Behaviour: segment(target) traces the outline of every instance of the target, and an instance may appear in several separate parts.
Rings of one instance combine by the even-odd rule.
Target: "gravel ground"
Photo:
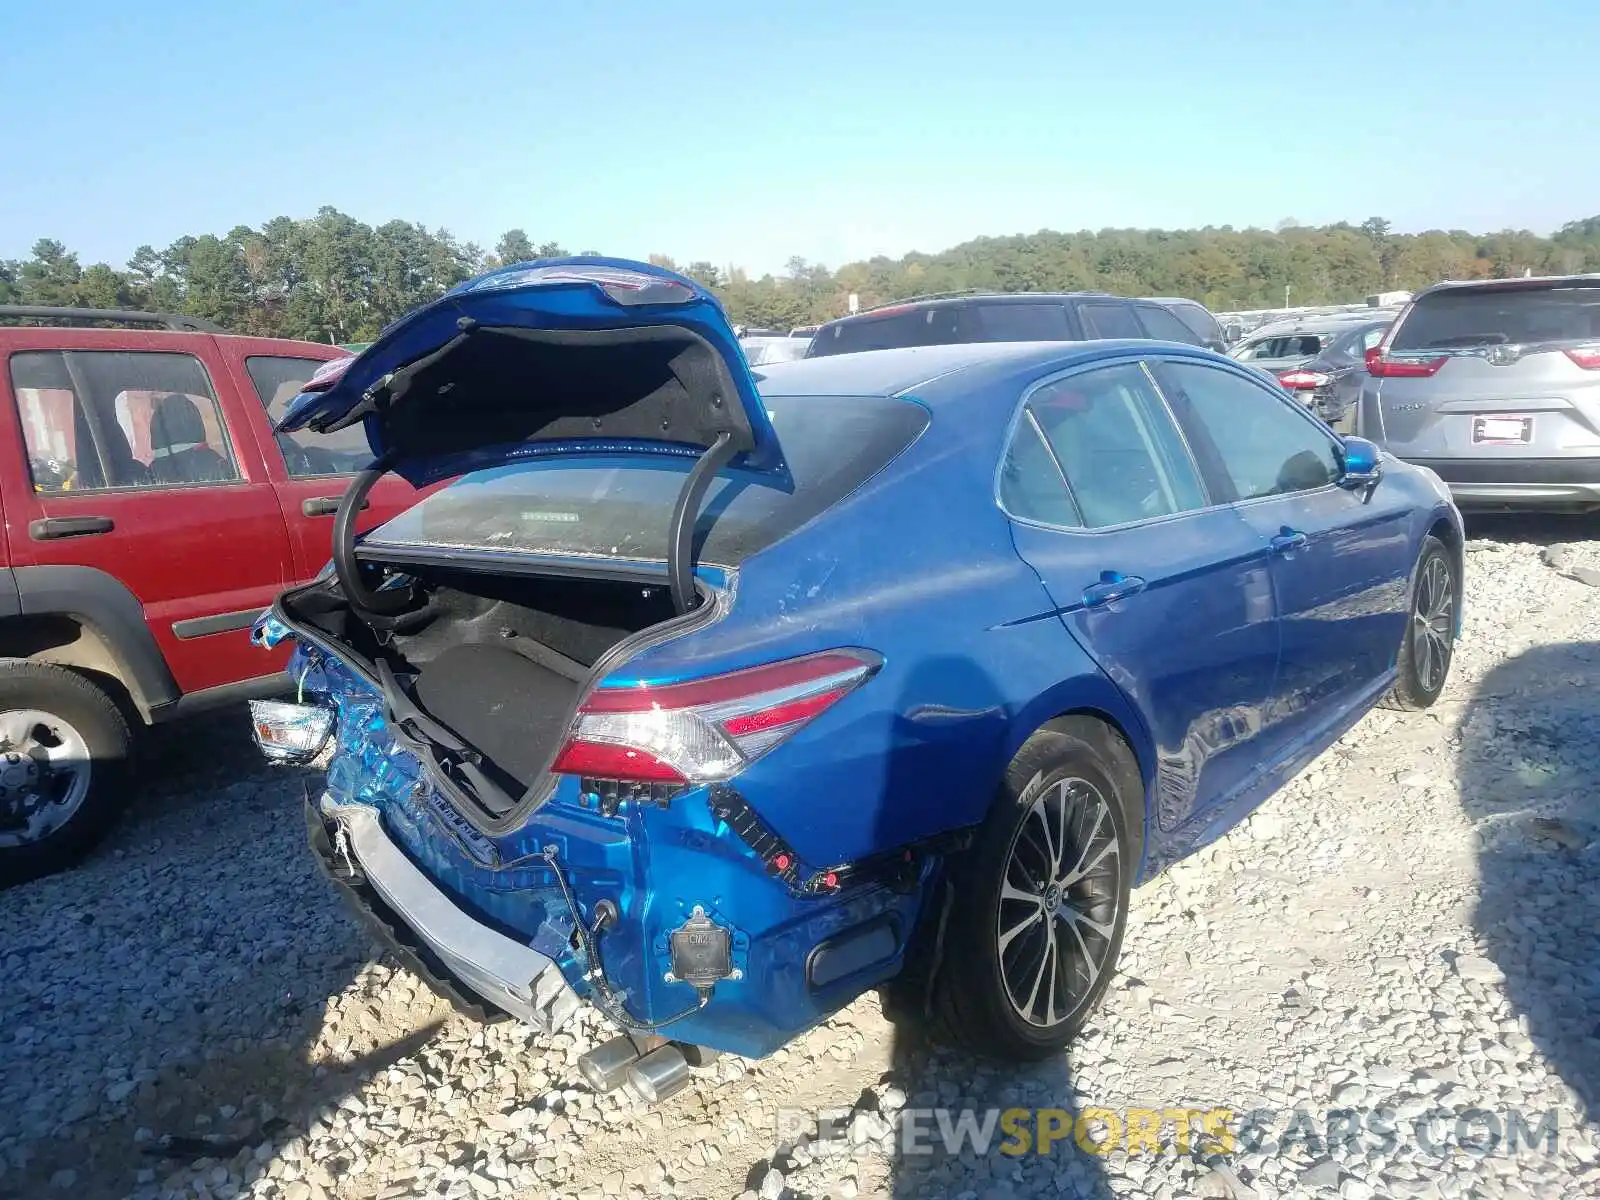
[[[1027,1196],[1600,1196],[1600,822],[1590,781],[1600,762],[1600,544],[1594,523],[1487,524],[1477,529],[1468,559],[1468,618],[1446,697],[1427,714],[1374,713],[1233,834],[1135,894],[1120,974],[1096,1020],[1067,1058],[1025,1070],[997,1068],[897,1039],[871,996],[765,1062],[723,1059],[657,1111],[585,1089],[573,1063],[604,1032],[592,1017],[547,1041],[514,1025],[474,1027],[369,948],[302,850],[301,798],[315,777],[265,770],[253,754],[240,713],[164,732],[131,819],[83,869],[0,894],[0,1196],[349,1198],[410,1196],[757,1197],[947,1196],[970,1200]],[[1017,1107],[1077,1112],[1091,1138],[1107,1128],[1089,1109],[1228,1109],[1233,1145],[1161,1127],[1159,1152],[1084,1154],[1062,1140],[1048,1155],[963,1152],[921,1152],[913,1135],[972,1110]],[[831,1109],[842,1135],[804,1127]],[[1508,1148],[1517,1127],[1535,1147]]]

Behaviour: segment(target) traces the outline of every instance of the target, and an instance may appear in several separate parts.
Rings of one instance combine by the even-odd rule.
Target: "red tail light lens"
[[[1600,345],[1568,348],[1564,351],[1570,359],[1581,368],[1588,370],[1600,370]]]
[[[1437,373],[1448,360],[1448,355],[1429,357],[1392,358],[1385,356],[1379,347],[1366,352],[1366,365],[1369,375],[1378,378],[1427,378]]]
[[[1286,388],[1293,390],[1313,390],[1327,384],[1331,377],[1325,373],[1313,371],[1295,370],[1280,373],[1278,377],[1281,384]]]
[[[728,779],[790,737],[871,677],[882,660],[865,651],[836,650],[687,682],[649,687],[598,688],[581,705],[568,739],[552,767],[553,772],[641,782],[709,783]]]

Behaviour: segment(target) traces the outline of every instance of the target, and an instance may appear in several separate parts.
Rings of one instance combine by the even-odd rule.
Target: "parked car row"
[[[808,337],[791,335],[769,336],[746,335],[739,338],[739,343],[751,366],[762,366],[804,358],[810,342]]]
[[[1376,348],[1398,314],[1379,310],[1364,310],[1358,313],[1318,319],[1300,319],[1263,326],[1229,351],[1233,358],[1270,373],[1280,384],[1303,401],[1334,429],[1352,433],[1355,406],[1366,378],[1366,351]]]
[[[1403,458],[1438,472],[1464,506],[1485,509],[1540,508],[1576,512],[1600,510],[1600,275],[1443,283],[1417,293],[1382,294],[1368,299],[1378,303],[1305,312],[1257,327],[1231,348],[1232,357],[1274,379],[1339,432],[1358,433]],[[1202,305],[1182,298],[1128,298],[1086,292],[1053,294],[961,294],[915,298],[827,322],[812,337],[807,358],[905,347],[983,342],[1149,339],[1224,349],[1222,327]]]

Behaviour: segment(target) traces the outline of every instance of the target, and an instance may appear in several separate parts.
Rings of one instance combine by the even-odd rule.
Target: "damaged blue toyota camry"
[[[882,988],[892,1014],[980,1054],[1024,1061],[1057,1053],[1083,1024],[1113,975],[1132,888],[1224,832],[1379,702],[1421,709],[1441,694],[1461,620],[1462,522],[1438,477],[1333,432],[1281,391],[1226,357],[1150,340],[924,346],[750,368],[716,299],[688,278],[642,263],[584,257],[508,266],[462,284],[312,379],[280,427],[317,434],[362,424],[375,458],[342,499],[329,569],[281,597],[254,629],[263,647],[292,639],[297,700],[255,705],[255,736],[273,759],[327,762],[326,789],[307,809],[310,840],[327,872],[406,964],[467,1012],[553,1029],[592,1003],[618,1031],[581,1061],[590,1083],[659,1099],[677,1090],[707,1049],[765,1056],[870,988]],[[353,531],[367,492],[388,471],[418,486],[453,481],[365,536]]]

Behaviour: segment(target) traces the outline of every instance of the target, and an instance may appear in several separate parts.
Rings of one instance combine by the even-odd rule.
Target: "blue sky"
[[[1600,210],[1600,5],[1569,0],[1274,3],[1167,0],[952,3],[867,0],[790,5],[614,1],[604,4],[159,3],[0,5],[0,80],[6,185],[0,188],[0,257],[22,256],[37,236],[59,237],[88,261],[122,263],[136,246],[336,206],[369,223],[405,217],[488,245],[513,225],[573,248],[778,269],[793,254],[823,263],[946,247],[975,235],[1118,226],[1276,225],[1387,216],[1397,229],[1529,227],[1541,233]]]

